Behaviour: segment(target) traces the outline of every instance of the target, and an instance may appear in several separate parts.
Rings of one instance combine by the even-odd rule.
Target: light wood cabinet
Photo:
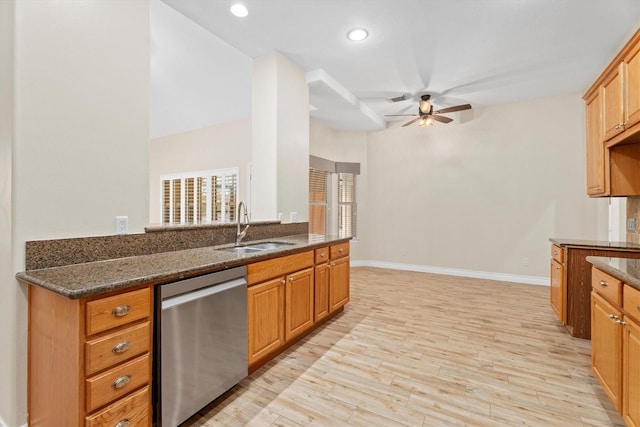
[[[590,98],[586,99],[586,124],[587,128],[586,132],[587,148],[587,194],[594,196],[607,193],[605,175],[605,151],[602,134],[602,105],[599,91],[594,91]]]
[[[624,63],[626,66],[626,98],[627,104],[625,121],[626,123],[626,128],[633,128],[636,124],[640,123],[640,42],[637,42],[628,52],[624,59]]]
[[[605,392],[610,398],[619,411],[621,400],[620,400],[622,381],[622,330],[616,322],[622,318],[622,312],[610,304],[594,290],[592,294],[591,324],[592,332],[591,338],[592,354],[592,370],[600,382]]]
[[[550,305],[560,320],[564,322],[564,270],[564,266],[554,259],[551,259],[550,278]]]
[[[622,362],[623,366],[622,415],[628,426],[636,427],[640,426],[640,328],[633,320],[625,319],[626,323],[623,330],[623,357]]]
[[[640,290],[626,284],[594,267],[592,275],[592,369],[607,394],[623,417],[628,426],[640,427],[640,324]]]
[[[298,336],[313,326],[314,322],[314,268],[309,268],[289,275],[285,278],[286,282],[286,300],[285,305],[286,309],[285,324],[285,340],[288,341]]]
[[[128,418],[130,425],[151,426],[152,340],[152,323],[153,289],[149,287],[104,296],[73,300],[36,286],[29,286],[29,318],[28,421],[30,426],[100,426],[108,422],[113,426]]]
[[[329,312],[332,313],[343,307],[350,300],[350,258],[347,256],[331,261],[329,284],[330,284],[329,293],[330,298],[329,307]]]
[[[248,364],[252,364],[284,345],[285,341],[284,325],[285,307],[284,278],[278,278],[248,288],[247,312],[248,318]]]
[[[623,63],[619,63],[604,79],[601,86],[601,90],[603,101],[603,110],[602,123],[604,131],[604,141],[609,140],[620,133],[624,130],[624,75],[625,67]]]
[[[565,259],[565,250],[555,244],[551,246],[550,275],[550,305],[561,322],[562,321],[565,325],[566,317],[565,315],[566,311],[566,290]]]
[[[305,252],[253,263],[247,266],[248,297],[248,330],[249,372],[253,371],[295,342],[320,323],[339,311],[349,300],[349,241]]]
[[[629,196],[640,195],[640,29],[624,47],[583,96],[586,104],[587,184],[587,192],[591,197],[614,196]]]
[[[329,272],[328,261],[329,247],[316,249],[316,262],[314,280],[315,297],[314,300],[314,321],[317,322],[323,319],[329,315]]]

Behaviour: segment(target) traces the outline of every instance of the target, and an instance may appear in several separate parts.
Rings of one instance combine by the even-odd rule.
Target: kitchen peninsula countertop
[[[627,284],[640,289],[640,253],[638,259],[632,258],[601,257],[593,256],[586,257],[586,260],[601,270],[613,276]]]
[[[221,250],[235,245],[228,244],[121,258],[25,271],[15,274],[18,280],[47,289],[71,299],[76,299],[98,295],[150,283],[161,284],[209,273],[258,261],[347,241],[351,239],[334,236],[310,235],[304,234],[243,242],[243,246],[249,244],[273,241],[291,243],[284,248],[243,254],[237,254]]]
[[[601,241],[593,240],[564,239],[556,238],[550,238],[549,241],[561,247],[576,247],[593,248],[631,250],[636,250],[640,251],[640,244],[624,242]]]

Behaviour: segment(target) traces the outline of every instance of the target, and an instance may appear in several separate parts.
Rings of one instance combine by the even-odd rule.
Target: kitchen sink
[[[283,248],[294,244],[293,243],[279,242],[263,242],[265,243],[248,244],[244,246],[237,246],[220,249],[220,250],[234,253],[239,254],[245,254],[263,251]]]
[[[230,252],[238,254],[244,254],[263,251],[262,250],[264,249],[252,248],[254,247],[240,246],[238,247],[232,247],[220,249],[220,250],[228,252]]]
[[[267,250],[278,249],[292,245],[294,244],[292,243],[278,242],[264,242],[266,243],[262,243],[250,245],[246,246],[246,247],[259,249],[260,250]]]

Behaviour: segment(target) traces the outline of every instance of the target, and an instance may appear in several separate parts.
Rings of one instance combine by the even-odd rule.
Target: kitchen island
[[[157,319],[155,286],[242,266],[248,268],[249,326],[249,349],[254,353],[249,365],[252,370],[264,363],[343,309],[349,298],[349,238],[301,234],[285,235],[275,233],[277,237],[247,241],[244,245],[279,242],[274,249],[236,253],[232,252],[234,245],[230,243],[84,262],[28,270],[15,275],[22,282],[28,284],[29,308],[28,415],[29,425],[100,426],[125,422],[135,425],[152,425],[154,378],[154,325]],[[142,235],[130,239],[157,239]],[[267,320],[269,333],[264,335]],[[187,239],[181,239],[188,245],[193,244]]]
[[[640,258],[640,245],[633,243],[551,238],[551,248],[550,273],[551,282],[550,291],[550,304],[565,327],[572,336],[587,339],[591,339],[590,295],[591,289],[591,264],[587,262],[586,257],[591,256],[597,256],[627,258]]]

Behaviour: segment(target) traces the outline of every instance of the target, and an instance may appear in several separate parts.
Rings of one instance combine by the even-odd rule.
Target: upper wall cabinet
[[[636,33],[584,95],[586,106],[587,182],[587,192],[591,197],[612,196],[640,196],[640,29]]]

